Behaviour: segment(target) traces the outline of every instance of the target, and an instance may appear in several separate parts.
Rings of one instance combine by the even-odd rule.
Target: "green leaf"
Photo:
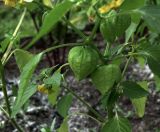
[[[114,24],[115,19],[116,17],[115,18],[116,13],[115,12],[111,12],[108,16],[108,18],[107,19],[102,21],[100,26],[100,30],[103,36],[106,41],[112,43],[116,38],[116,32],[115,34],[116,29],[114,28],[116,28]]]
[[[146,102],[147,98],[145,97],[144,97],[137,99],[133,99],[131,100],[133,105],[135,108],[136,112],[139,117],[143,117],[144,115]],[[146,90],[148,90],[147,82],[146,81],[138,83],[140,86]]]
[[[43,54],[41,53],[40,53],[36,55],[32,58],[31,59],[23,68],[20,78],[20,82],[19,86],[18,95],[15,102],[14,103],[12,110],[12,113],[11,117],[14,117],[20,110],[23,105],[30,97],[35,91],[35,87],[30,88],[28,87],[30,83],[30,80],[35,69],[37,65],[41,59]]]
[[[104,123],[106,124],[102,127],[101,132],[131,132],[132,131],[131,126],[131,125],[127,119],[122,117],[115,116],[115,117],[111,119],[106,123]]]
[[[51,132],[50,128],[46,127],[47,128],[41,128],[40,131],[43,132]]]
[[[136,30],[137,26],[137,24],[133,23],[131,23],[131,24],[127,30],[126,29],[125,36],[125,42],[128,42],[130,38],[131,38],[133,34]]]
[[[126,81],[121,84],[123,88],[124,95],[125,95],[132,99],[135,99],[147,96],[148,94],[148,92],[141,87],[141,86],[134,82],[128,81]]]
[[[153,73],[159,77],[160,77],[160,61],[157,61],[156,59],[149,57],[147,58],[147,62],[149,66],[149,67]]]
[[[124,11],[127,11],[136,9],[144,6],[145,4],[145,0],[125,0],[120,8],[121,9]]]
[[[156,89],[159,93],[160,89],[160,77],[159,77],[155,75],[154,78],[156,86]]]
[[[11,40],[11,37],[8,37],[4,39],[0,44],[1,48],[0,48],[3,54],[4,51],[5,53],[5,51],[7,48]]]
[[[58,71],[57,69],[57,72],[56,70],[52,76],[48,78],[43,80],[44,84],[51,85],[52,85],[52,88],[56,88],[54,87],[59,88],[60,87],[62,76],[59,69]]]
[[[160,45],[153,45],[146,43],[148,44],[144,43],[146,44],[141,44],[140,47],[142,49],[139,50],[139,54],[143,55],[148,58],[152,58],[158,61],[160,61],[160,54],[159,56],[160,50]]]
[[[67,116],[68,112],[69,109],[72,102],[73,97],[72,96],[71,94],[68,94],[64,96],[58,101],[57,106],[58,113],[63,117],[65,118]]]
[[[28,100],[37,90],[37,85],[31,84],[33,85],[27,86],[26,86],[24,91],[20,90],[18,92],[18,97],[17,97],[15,102],[14,103],[12,110],[12,117],[13,117],[18,113],[21,108]]]
[[[115,30],[116,28],[115,33],[117,37],[118,37],[122,36],[130,25],[131,23],[131,16],[128,14],[120,14],[122,15],[118,15],[116,18],[115,23],[115,28],[116,26]]]
[[[59,95],[60,91],[60,89],[59,88],[55,88],[51,90],[49,90],[48,97],[48,101],[53,105],[57,104],[56,103],[57,97]]]
[[[143,44],[142,44],[141,43],[140,50],[137,52],[141,55],[142,55],[147,58],[147,62],[150,68],[154,74],[160,77],[160,54],[159,56],[160,50],[160,45]]]
[[[140,23],[141,19],[141,14],[137,12],[133,11],[135,12],[131,13],[131,18],[132,22],[138,25]]]
[[[141,56],[137,56],[139,57],[136,57],[136,59],[139,65],[142,69],[145,68],[146,63],[146,59]]]
[[[65,1],[59,4],[51,10],[45,18],[42,26],[39,33],[36,36],[29,45],[30,46],[31,46],[39,39],[43,36],[45,35],[52,30],[53,27],[65,14],[73,5],[73,2],[69,1],[70,0],[65,0]]]
[[[68,123],[68,117],[66,117],[63,121],[63,122],[58,130],[58,132],[69,132]]]
[[[139,13],[143,16],[143,18],[149,26],[150,27],[152,27],[150,28],[159,33],[160,33],[160,27],[159,29],[160,21],[160,6],[147,6],[142,8],[141,8],[135,11]]]
[[[14,53],[17,64],[21,72],[22,72],[23,68],[25,65],[25,63],[26,65],[28,61],[29,63],[29,60],[34,56],[32,54],[27,51],[21,49],[17,49]]]
[[[93,83],[99,91],[103,94],[105,94],[105,92],[107,92],[114,84],[114,83],[119,81],[121,77],[121,72],[118,66],[117,65],[109,64],[110,65],[106,65],[98,67],[92,74],[91,77]]]
[[[52,89],[50,91],[49,89],[48,98],[49,102],[53,105],[56,103],[57,97],[58,96],[60,91],[60,87],[62,76],[60,72],[60,70],[59,70],[55,71],[55,73],[51,76],[53,77],[48,78],[45,80],[44,81],[45,84],[48,85],[52,85]]]
[[[111,23],[109,21],[105,22],[107,21],[103,21],[100,26],[100,30],[103,36],[106,41],[111,43],[115,40],[116,36],[114,32],[113,33],[113,28],[111,27],[113,27]]]
[[[111,43],[117,38],[115,37],[119,37],[123,35],[128,27],[130,26],[131,22],[131,16],[128,14],[121,14],[119,15],[115,12],[111,12],[107,17],[107,19],[102,21],[101,25],[100,26],[100,30],[103,36],[106,41]]]
[[[106,109],[106,108],[108,104],[109,99],[111,95],[111,92],[108,92],[106,93],[101,97],[100,102],[103,108]]]
[[[114,89],[111,89],[113,90],[106,93],[106,94],[102,96],[101,103],[102,107],[105,109],[107,109],[108,114],[108,118],[111,118],[109,117],[113,115],[113,109],[115,105],[115,103],[119,97],[119,93]]]

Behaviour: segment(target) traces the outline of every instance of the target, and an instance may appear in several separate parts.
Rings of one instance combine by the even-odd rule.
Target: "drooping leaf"
[[[65,1],[61,3],[55,7],[49,12],[45,18],[42,26],[39,33],[36,36],[28,46],[28,47],[32,46],[35,42],[43,36],[45,35],[52,30],[53,27],[65,14],[73,5],[73,2],[69,1],[70,0],[65,0]]]
[[[108,92],[101,97],[100,102],[103,108],[106,109],[106,108],[108,104],[109,99],[111,94],[111,92]]]
[[[115,23],[116,31],[115,32],[117,37],[118,37],[122,36],[130,25],[131,23],[131,16],[128,14],[121,14],[122,15],[118,15],[116,18]]]
[[[115,24],[114,25],[116,17],[115,14],[116,16],[116,12],[112,12],[108,14],[108,18],[102,21],[100,26],[100,30],[104,38],[107,42],[112,43],[116,38],[116,32],[115,34],[116,29]]]
[[[72,102],[73,97],[72,96],[71,94],[68,94],[64,96],[58,101],[57,106],[58,113],[65,118],[67,115],[69,109]]]
[[[149,93],[145,90],[138,84],[134,82],[128,81],[126,81],[121,84],[123,88],[124,95],[125,95],[130,98],[133,99],[135,99],[147,96],[148,94]]]
[[[54,87],[59,88],[60,87],[62,76],[60,72],[60,70],[56,70],[58,71],[55,71],[53,75],[50,77],[46,79],[45,78],[43,82],[45,83],[43,84],[52,85],[52,89],[56,88]]]
[[[40,53],[36,55],[32,58],[30,60],[23,68],[20,78],[20,82],[19,86],[18,95],[15,102],[14,103],[12,110],[12,115],[10,116],[14,117],[20,110],[23,105],[30,97],[35,91],[35,89],[34,91],[35,87],[33,88],[34,87],[30,88],[28,87],[30,82],[30,80],[35,69],[37,65],[41,59],[43,54],[41,53]]]
[[[160,45],[143,44],[142,44],[141,43],[140,50],[138,52],[139,54],[147,58],[147,63],[154,74],[160,77],[160,53],[159,55],[160,51]]]
[[[145,4],[145,0],[125,0],[120,8],[121,9],[124,11],[127,11],[136,9],[144,6]]]
[[[66,117],[63,121],[63,122],[58,130],[58,132],[69,132],[68,121],[68,117]]]
[[[159,29],[160,21],[160,6],[146,6],[137,10],[135,11],[139,13],[143,16],[143,18],[151,28],[152,29],[158,33],[160,33],[160,27]]]
[[[114,41],[116,37],[114,32],[111,30],[113,29],[111,24],[108,22],[103,21],[100,26],[100,30],[103,36],[106,41],[111,43],[112,42]]]
[[[57,97],[59,95],[60,91],[60,89],[59,88],[55,88],[51,90],[49,90],[48,95],[48,101],[53,105],[57,104],[56,103]]]
[[[29,63],[29,60],[34,56],[32,54],[27,51],[21,49],[17,49],[14,53],[17,64],[21,72],[22,72],[23,68],[25,65],[25,63],[26,65],[28,61]]]
[[[110,94],[108,100],[107,105],[107,109],[113,106],[114,104],[115,106],[115,103],[119,97],[119,93],[114,89],[113,89]]]
[[[98,67],[92,74],[91,77],[93,83],[99,91],[103,94],[105,94],[105,92],[107,92],[114,84],[114,83],[119,81],[121,77],[121,72],[118,66],[117,65],[109,64],[111,65],[106,65]]]
[[[159,91],[160,91],[160,78],[159,77],[155,75],[154,78],[156,86],[156,90]]]
[[[137,99],[133,99],[131,100],[133,105],[135,108],[136,112],[139,117],[143,117],[144,115],[146,102],[147,98],[145,97],[144,97]],[[140,86],[146,90],[148,89],[147,82],[143,81],[145,82],[142,82],[138,83]]]
[[[153,58],[158,61],[160,60],[160,54],[159,56],[160,49],[160,45],[156,44],[158,45],[147,44],[149,43],[143,43],[145,44],[141,44],[139,49],[140,49],[138,53],[141,55],[143,55],[148,58]]]
[[[57,68],[57,65],[52,67],[47,68],[43,68],[40,73],[38,77],[39,80],[43,80],[43,79],[51,76],[54,70],[55,72]]]
[[[53,86],[51,87],[53,88],[49,90],[48,94],[48,98],[49,102],[53,105],[55,105],[57,98],[58,94],[59,96],[60,91],[60,87],[62,76],[60,72],[60,70],[59,70],[55,71],[55,73],[49,78],[48,78],[45,80],[44,81],[45,84]]]
[[[117,38],[115,37],[119,37],[122,36],[130,25],[131,23],[131,16],[128,14],[122,14],[118,15],[117,13],[113,11],[114,12],[109,13],[108,17],[104,20],[102,22],[100,26],[100,30],[104,38],[107,42],[111,43]]]
[[[104,94],[106,95],[102,96],[101,103],[103,104],[101,104],[103,108],[107,110],[109,120],[111,118],[112,118],[113,113],[114,115],[113,110],[115,103],[119,97],[119,93],[114,89],[112,89],[112,90]]]
[[[127,119],[122,117],[115,116],[115,117],[111,119],[107,122],[106,122],[104,126],[102,127],[101,132],[131,132],[132,131],[131,126],[131,125]]]
[[[153,73],[159,77],[160,77],[160,62],[153,58],[149,57],[147,58],[147,62],[149,66],[149,67]]]

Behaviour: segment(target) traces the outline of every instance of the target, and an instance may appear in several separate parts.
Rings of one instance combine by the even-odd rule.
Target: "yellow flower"
[[[17,6],[15,5],[17,4],[23,4],[27,2],[32,2],[34,0],[3,0],[5,5],[13,7]]]
[[[116,0],[114,1],[115,3],[113,8],[117,8],[121,6],[124,1],[125,0]]]
[[[48,90],[45,86],[45,84],[41,84],[43,85],[38,85],[37,90],[42,93],[47,94],[48,94]]]
[[[112,9],[117,8],[120,6],[122,5],[120,4],[122,4],[124,0],[112,0],[112,3],[111,1],[108,5],[108,3],[105,5],[99,8],[99,12],[103,14],[103,13],[107,13],[108,12]]]
[[[18,0],[4,0],[4,4],[8,6],[14,7],[16,5],[17,1]]]
[[[105,5],[100,8],[99,7],[99,12],[102,13],[106,13],[110,11],[113,7],[113,5],[112,4],[108,4],[106,5]]]

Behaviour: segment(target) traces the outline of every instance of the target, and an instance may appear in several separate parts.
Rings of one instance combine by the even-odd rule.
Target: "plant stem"
[[[79,96],[70,88],[67,87],[69,86],[66,86],[65,89],[66,89],[74,96],[88,108],[95,116],[97,116],[100,121],[103,122],[105,121],[101,115],[95,110],[89,105],[91,104],[89,104],[85,101]],[[66,82],[63,76],[63,80],[65,81],[66,85],[68,84]]]
[[[3,65],[5,65],[14,53],[17,49],[16,49],[12,51],[5,60],[2,64]]]
[[[19,126],[15,120],[10,118],[11,112],[10,104],[9,103],[9,99],[7,93],[6,83],[4,73],[4,68],[1,61],[0,62],[0,76],[2,85],[2,89],[4,96],[5,101],[7,109],[7,113],[4,109],[1,108],[1,109],[6,115],[11,122],[14,127],[20,132],[23,132],[22,128]]]
[[[127,61],[123,70],[122,74],[122,78],[123,78],[126,71],[131,60],[132,56],[130,56]]]
[[[123,81],[123,78],[129,64],[131,60],[132,56],[131,55],[128,59],[122,72],[121,80],[120,81],[116,86],[116,90],[118,90],[122,81]],[[116,114],[113,112],[114,107],[115,109],[115,104],[116,100],[115,100],[112,106],[108,107],[107,109],[108,115],[108,119],[114,118],[112,117]],[[118,99],[118,98],[117,97],[117,99]]]
[[[59,71],[60,70],[64,67],[69,65],[69,63],[67,63],[63,64],[63,65],[59,67]]]
[[[89,41],[93,40],[94,37],[99,27],[99,25],[101,21],[101,20],[98,16],[97,21],[98,22],[96,22],[94,27],[93,28],[91,35],[90,35],[88,40],[86,41],[91,42]]]
[[[24,17],[26,13],[26,10],[28,9],[25,8],[20,19],[16,28],[14,32],[12,38],[13,36],[13,38],[10,42],[8,47],[1,60],[2,60],[2,64],[4,64],[6,60],[6,59],[10,53],[11,50],[14,42],[14,39],[16,36],[18,32],[23,21]]]
[[[65,18],[64,19],[64,20],[76,33],[85,40],[88,38],[85,36],[83,32],[76,28],[70,21]]]
[[[97,123],[102,124],[102,122],[101,122],[95,118],[87,114],[78,112],[74,112],[73,114],[70,114],[74,116],[75,115],[81,115],[86,116],[92,119],[93,121],[94,119]]]
[[[89,104],[76,94],[74,91],[67,87],[64,87],[74,96],[81,102],[86,106],[87,106],[88,109],[96,116],[97,116],[100,121],[104,122],[104,120],[102,116],[95,110],[89,105],[91,104]]]
[[[8,115],[7,111],[6,111],[0,106],[1,111],[3,111],[3,112],[6,116],[8,119],[9,120],[10,120],[12,125],[20,132],[24,132],[20,126],[19,126],[15,120],[16,119],[10,119],[9,115]]]
[[[123,81],[124,76],[130,62],[132,58],[132,56],[134,53],[134,46],[132,46],[132,52],[130,54],[126,55],[130,57],[128,58],[126,63],[122,72],[121,79],[117,85],[116,86],[116,90],[118,90],[122,81]],[[112,105],[110,109],[108,109],[108,118],[112,118],[113,117],[115,113],[114,114],[113,110],[115,107],[115,105],[113,105],[113,107]],[[114,102],[116,102],[115,100]],[[118,99],[118,98],[117,97],[117,99]],[[116,114],[117,114],[117,113],[116,112]]]
[[[11,115],[11,111],[8,97],[7,92],[6,86],[6,82],[4,76],[4,70],[1,60],[0,62],[0,75],[2,86],[2,90],[3,92],[6,105],[8,114],[9,114],[9,117]]]
[[[52,51],[59,48],[66,47],[79,46],[83,45],[83,43],[69,43],[67,44],[63,44],[51,47],[43,51],[44,54]]]

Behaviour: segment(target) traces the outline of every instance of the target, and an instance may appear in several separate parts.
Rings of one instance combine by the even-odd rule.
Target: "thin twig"
[[[72,95],[76,97],[76,99],[77,99],[85,105],[96,117],[97,115],[97,119],[98,118],[100,122],[104,122],[105,121],[103,117],[104,116],[102,116],[95,110],[89,105],[91,104],[89,104],[85,101],[79,96],[70,88],[67,86],[64,88],[67,89]],[[65,82],[67,84],[64,78],[63,76],[63,79]]]
[[[4,64],[7,58],[10,53],[10,52],[12,49],[12,48],[14,41],[15,36],[16,37],[19,30],[23,21],[24,17],[26,13],[27,9],[25,8],[20,19],[16,28],[13,34],[13,40],[11,40],[8,47],[1,60],[2,60],[2,64]]]

